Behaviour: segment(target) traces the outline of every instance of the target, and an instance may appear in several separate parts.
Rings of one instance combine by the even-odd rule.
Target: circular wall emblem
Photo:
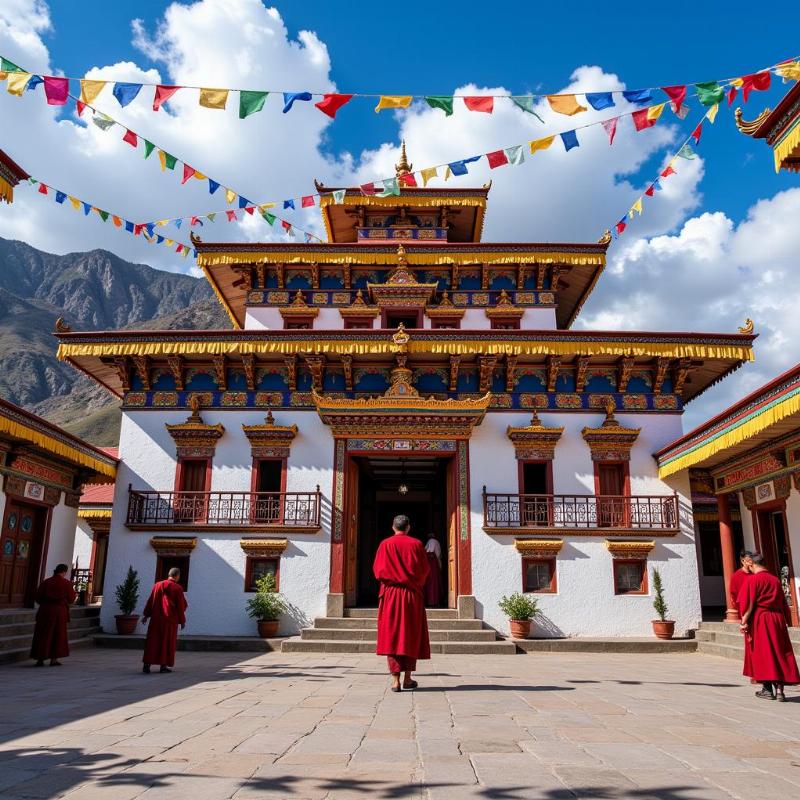
[[[10,530],[15,530],[17,524],[18,518],[16,512],[12,512],[9,516],[7,521],[7,525]]]
[[[23,559],[27,559],[29,552],[29,542],[25,541],[19,541],[17,549],[17,554],[18,558]]]
[[[23,515],[21,523],[21,532],[27,533],[31,531],[33,525],[33,521],[31,515]]]
[[[3,542],[3,556],[12,556],[14,552],[14,541],[11,539],[5,539]]]

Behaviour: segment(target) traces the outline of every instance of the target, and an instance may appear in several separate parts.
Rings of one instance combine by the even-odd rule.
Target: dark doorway
[[[443,588],[440,606],[446,605],[448,594],[448,568],[447,459],[426,456],[416,457],[379,457],[365,456],[356,458],[359,470],[359,491],[356,605],[363,607],[375,607],[378,601],[378,585],[373,573],[373,562],[380,542],[392,534],[392,519],[399,514],[405,514],[411,520],[411,535],[425,544],[429,533],[433,532],[441,548],[441,581]]]
[[[178,582],[185,591],[188,591],[188,583],[190,560],[190,556],[173,556],[161,555],[157,557],[156,581],[162,581],[168,579],[170,569],[177,567],[180,571],[180,578]]]
[[[32,606],[35,592],[41,571],[44,534],[46,523],[46,510],[40,507],[18,502],[8,497],[0,541],[0,606],[15,607]]]

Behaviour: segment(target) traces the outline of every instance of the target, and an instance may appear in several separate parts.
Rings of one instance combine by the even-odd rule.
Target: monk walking
[[[800,684],[800,675],[788,633],[787,623],[791,621],[790,612],[780,580],[764,567],[762,554],[757,553],[752,556],[752,576],[745,585],[747,598],[746,609],[742,617],[742,630],[749,633],[745,644],[751,650],[749,666],[745,658],[745,668],[749,668],[750,676],[763,684],[763,688],[755,696],[785,702],[784,688],[786,684]]]
[[[374,563],[374,574],[380,584],[377,624],[378,629],[376,654],[387,656],[389,670],[392,675],[392,692],[401,692],[400,672],[404,673],[402,688],[415,689],[418,684],[412,678],[417,659],[430,659],[430,648],[423,593],[429,569],[426,551],[421,542],[409,536],[410,522],[406,515],[397,515],[393,521],[393,535],[383,540],[379,546]]]
[[[185,612],[188,606],[183,590],[179,583],[180,577],[180,569],[174,567],[169,570],[168,579],[155,583],[143,612],[142,623],[150,622],[147,633],[143,658],[143,673],[149,673],[151,664],[160,664],[160,673],[169,673],[174,665],[179,624],[182,630],[185,626]]]
[[[747,550],[742,550],[740,554],[740,568],[735,571],[731,576],[729,590],[733,606],[738,612],[741,617],[746,610],[746,606],[743,608],[742,606],[746,599],[745,585],[752,576],[752,553]]]
[[[442,565],[442,551],[441,546],[432,531],[425,546],[425,549],[428,561],[429,571],[425,584],[425,602],[426,606],[431,608],[440,605],[441,601],[442,587],[441,573]]]
[[[37,611],[30,657],[36,660],[36,667],[42,667],[45,659],[50,658],[50,666],[61,666],[59,659],[69,655],[68,628],[70,617],[69,607],[75,600],[77,595],[72,584],[65,576],[68,570],[67,564],[58,564],[55,569],[52,577],[46,579],[38,587],[35,598],[39,607]]]

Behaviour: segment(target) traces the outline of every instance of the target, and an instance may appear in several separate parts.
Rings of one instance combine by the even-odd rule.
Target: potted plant
[[[133,613],[139,598],[139,588],[140,584],[137,572],[130,565],[127,574],[123,582],[116,587],[115,594],[116,601],[121,613],[115,617],[117,631],[118,635],[130,635],[134,633],[140,616]]]
[[[264,638],[270,638],[276,636],[279,625],[279,616],[286,608],[286,603],[283,598],[278,592],[274,575],[268,574],[256,580],[256,593],[247,602],[248,615],[257,621],[259,637]]]
[[[538,604],[535,598],[525,594],[515,593],[508,597],[504,595],[498,605],[508,618],[512,638],[519,639],[529,638],[532,618],[538,613]]]
[[[661,577],[657,568],[653,568],[653,577],[654,597],[653,606],[659,616],[659,620],[653,620],[652,622],[654,633],[658,639],[669,639],[673,638],[675,625],[675,621],[667,619],[668,607],[663,595],[663,587]]]

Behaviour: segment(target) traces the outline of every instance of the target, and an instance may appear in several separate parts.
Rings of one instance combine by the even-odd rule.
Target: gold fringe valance
[[[800,389],[796,389],[793,394],[757,411],[731,429],[718,434],[714,439],[698,446],[691,451],[659,465],[659,478],[664,478],[688,468],[702,464],[705,460],[714,455],[744,442],[791,415],[800,412]]]
[[[79,518],[92,519],[110,519],[112,515],[112,509],[98,509],[79,509],[78,516]]]
[[[774,149],[775,172],[779,172],[782,167],[784,161],[794,155],[796,150],[800,150],[800,120],[795,122],[794,126]]]
[[[420,207],[463,206],[486,207],[486,197],[458,196],[422,196],[410,194],[391,195],[384,197],[364,195],[345,195],[343,203],[335,204],[333,194],[321,194],[319,207],[323,208],[333,205],[384,206],[394,207],[401,205]]]
[[[116,466],[105,462],[40,431],[0,415],[0,432],[21,439],[26,440],[54,454],[91,469],[101,474],[112,478],[116,478]]]
[[[491,354],[514,355],[604,355],[661,356],[675,358],[724,359],[750,361],[754,359],[750,345],[716,345],[712,344],[647,342],[641,343],[602,341],[598,342],[576,341],[532,341],[516,342],[499,338],[495,341],[483,342],[457,339],[445,340],[411,340],[404,346],[408,354],[427,353],[445,355]],[[105,342],[97,343],[61,343],[58,350],[58,358],[64,360],[81,357],[128,356],[252,354],[276,354],[287,355],[305,353],[365,355],[394,354],[400,349],[388,336],[386,340],[374,341],[317,340],[313,339],[279,340],[256,339],[240,341],[213,340],[188,342],[176,341]]]
[[[205,271],[206,267],[237,264],[281,263],[285,265],[298,264],[360,264],[365,266],[380,265],[397,266],[398,257],[396,252],[377,253],[370,247],[364,247],[361,253],[345,254],[309,252],[306,256],[291,252],[271,252],[247,251],[198,253],[197,263]],[[606,257],[601,253],[589,253],[585,254],[553,251],[533,253],[512,253],[494,252],[460,253],[445,252],[437,253],[416,253],[410,246],[405,253],[410,266],[468,264],[560,264],[604,266]]]
[[[0,175],[0,200],[3,200],[8,203],[13,203],[13,186]]]

